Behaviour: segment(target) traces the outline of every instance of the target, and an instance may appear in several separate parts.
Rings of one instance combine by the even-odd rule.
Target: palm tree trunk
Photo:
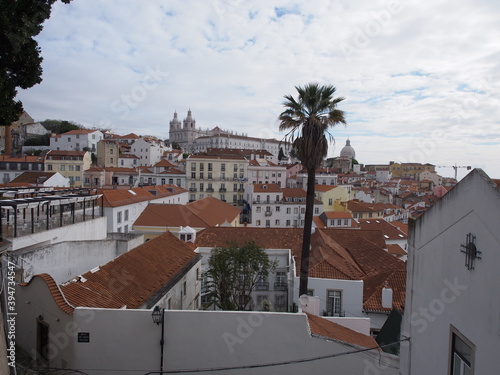
[[[314,209],[315,187],[315,167],[308,170],[306,201],[306,208],[304,222],[303,238],[301,258],[300,277],[299,296],[307,294],[308,288],[309,257],[310,249],[312,226],[313,213]]]

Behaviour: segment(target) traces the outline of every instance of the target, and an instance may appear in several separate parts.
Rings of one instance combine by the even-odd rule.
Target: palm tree
[[[331,85],[321,86],[317,83],[309,83],[303,87],[295,86],[298,93],[297,99],[290,95],[285,95],[283,105],[285,109],[279,116],[279,131],[286,131],[285,140],[289,140],[296,151],[297,155],[308,174],[306,200],[306,207],[301,258],[299,296],[307,293],[308,287],[309,255],[315,192],[315,176],[316,170],[327,155],[328,143],[327,134],[332,141],[333,139],[327,128],[333,127],[340,123],[346,124],[343,111],[336,108],[337,104],[345,99],[341,97],[333,98],[336,88]]]

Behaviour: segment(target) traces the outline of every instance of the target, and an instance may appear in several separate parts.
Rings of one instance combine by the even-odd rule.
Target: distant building
[[[82,129],[78,130],[72,130],[61,134],[55,135],[50,138],[50,149],[54,150],[73,151],[83,151],[87,150],[93,153],[97,153],[97,145],[99,141],[103,139],[104,135],[100,130]]]
[[[90,168],[92,162],[90,152],[86,151],[67,151],[51,150],[46,154],[45,161],[45,168],[47,172],[54,171],[59,172],[60,174],[69,179],[70,186],[81,187],[84,183],[84,172]]]
[[[13,157],[6,155],[0,155],[0,174],[1,178],[0,182],[5,184],[10,182],[25,171],[37,171],[41,172],[44,171],[44,156],[31,156],[25,155],[21,157]]]

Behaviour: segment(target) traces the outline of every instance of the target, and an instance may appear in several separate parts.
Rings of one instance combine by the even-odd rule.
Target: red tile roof
[[[174,227],[187,226],[198,228],[204,228],[212,226],[221,225],[226,221],[230,223],[237,218],[241,210],[214,197],[207,197],[184,205],[174,204],[152,204],[148,205],[134,223],[134,226]]]
[[[136,309],[153,305],[160,296],[160,291],[173,286],[178,278],[183,275],[197,263],[200,258],[188,245],[169,232],[168,232],[147,242],[125,253],[97,269],[91,270],[61,286],[62,292],[71,305],[102,308],[123,308]]]
[[[399,230],[388,222],[383,219],[359,219],[358,222],[359,226],[363,229],[372,230],[379,230],[383,233],[385,238],[390,240],[403,239],[407,239],[407,235],[404,231]]]
[[[104,197],[104,207],[117,207],[135,203],[153,200],[164,197],[180,194],[187,191],[186,189],[173,185],[158,185],[154,186],[148,186],[135,188],[126,190],[124,189],[120,190],[108,189],[100,191]],[[151,193],[151,191],[156,191],[156,194]]]
[[[43,178],[48,179],[54,176],[57,172],[44,172],[26,171],[21,174],[12,180],[10,183],[26,183],[33,184],[40,183],[38,178]]]
[[[392,305],[402,311],[404,310],[406,287],[406,268],[401,268],[368,276],[363,279],[364,283],[363,294],[363,307],[365,311],[374,312],[389,312],[393,309],[382,307],[382,290],[385,285],[393,290],[393,298]]]
[[[171,168],[175,167],[174,165],[165,159],[163,159],[154,165],[154,167],[164,167]]]
[[[279,185],[275,183],[261,184],[254,183],[253,185],[254,193],[280,193],[283,191],[282,190]]]
[[[95,129],[94,130],[88,129],[80,129],[78,130],[73,130],[60,134],[61,135],[65,135],[82,134],[88,134],[100,131]]]
[[[357,332],[341,325],[318,316],[312,314],[306,313],[310,329],[312,335],[320,336],[326,338],[335,340],[365,348],[379,348],[379,346],[373,337]]]
[[[328,185],[322,185],[316,184],[315,187],[315,191],[323,192],[327,192],[336,188],[338,186]]]

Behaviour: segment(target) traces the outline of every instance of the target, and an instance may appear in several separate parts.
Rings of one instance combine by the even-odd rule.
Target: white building
[[[498,358],[500,343],[500,303],[497,287],[500,283],[500,254],[499,250],[500,234],[498,227],[500,220],[500,180],[491,180],[481,169],[474,169],[425,213],[410,224],[410,247],[408,257],[407,299],[404,312],[402,338],[410,337],[410,344],[401,347],[401,373],[405,375],[431,374],[500,374],[500,365]]]
[[[147,206],[150,203],[181,204],[186,204],[188,201],[188,194],[186,190],[174,185],[158,186],[150,186],[133,188],[128,190],[122,189],[112,190],[103,190],[104,200],[104,213],[107,219],[107,228],[108,232],[122,232],[126,233],[132,230],[132,225]]]
[[[131,147],[130,152],[138,157],[138,166],[151,166],[157,163],[162,159],[163,155],[168,149],[163,142],[154,139],[144,138],[140,138],[135,140]]]
[[[73,151],[71,150],[81,151],[85,149],[94,153],[97,151],[97,143],[105,137],[102,132],[98,130],[82,129],[78,130],[72,130],[68,132],[56,135],[50,138],[50,148],[54,150]]]
[[[275,183],[268,184],[248,184],[246,188],[246,198],[251,212],[249,225],[254,227],[291,228],[303,227],[306,207],[306,191],[298,188],[282,188]],[[319,216],[323,211],[323,203],[315,198],[313,216]]]
[[[267,184],[276,184],[281,187],[286,187],[286,167],[274,163],[269,160],[259,158],[257,159],[253,159],[249,161],[248,170],[248,179],[250,183]]]

